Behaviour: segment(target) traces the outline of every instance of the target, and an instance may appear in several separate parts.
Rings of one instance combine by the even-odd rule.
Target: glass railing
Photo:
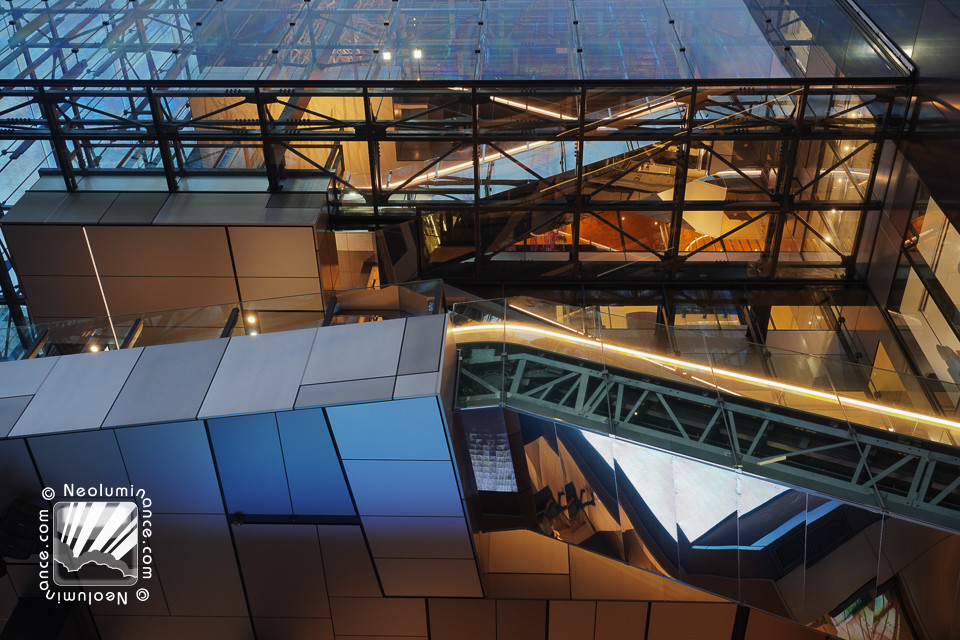
[[[863,425],[950,445],[960,443],[960,421],[952,419],[960,403],[960,388],[955,384],[762,345],[726,337],[623,317],[614,318],[607,313],[524,298],[501,299],[454,304],[450,328],[467,362],[487,363],[481,376],[474,371],[462,378],[460,401],[463,407],[502,403],[517,406],[525,400],[548,399],[558,389],[557,378],[571,375],[569,370],[550,366],[545,360],[538,374],[542,388],[518,390],[518,378],[531,373],[512,370],[521,359],[529,367],[532,359],[514,357],[519,353],[540,353],[569,362],[589,363],[605,371],[642,379],[650,377],[729,402],[750,401],[830,418],[838,424]],[[598,379],[596,388],[585,382],[583,388],[564,387],[572,395],[562,399],[567,407],[576,399],[582,425],[613,432],[621,416],[615,399],[605,396]],[[503,361],[498,374],[492,359]],[[550,403],[539,403],[540,410]]]
[[[960,405],[960,388],[955,384],[752,343],[697,330],[681,328],[524,297],[453,304],[450,325],[458,344],[471,362],[489,361],[482,378],[462,385],[461,404],[468,407],[533,397],[514,388],[518,378],[511,355],[532,350],[639,378],[648,376],[734,401],[738,398],[831,418],[839,423],[858,424],[951,445],[960,443],[960,421],[951,419]],[[10,349],[19,359],[267,333],[336,324],[436,313],[442,310],[441,282],[433,280],[376,288],[293,296],[154,312],[32,325],[7,338],[21,341],[21,348]],[[614,412],[617,399],[606,397],[607,390],[589,386],[571,391],[589,412],[594,427],[610,431],[620,415]],[[545,385],[559,373],[544,363],[537,374]]]
[[[8,333],[8,339],[20,343],[7,350],[18,359],[103,351],[247,335],[252,335],[331,325],[437,313],[441,311],[440,281],[420,281],[378,288],[356,289],[160,311],[142,314],[93,318],[30,325]]]

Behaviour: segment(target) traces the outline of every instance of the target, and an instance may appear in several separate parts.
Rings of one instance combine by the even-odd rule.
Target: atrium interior
[[[0,640],[23,638],[433,638],[831,638],[880,640],[960,638],[960,192],[956,146],[960,136],[960,7],[955,0],[250,0],[9,0],[0,6],[0,480]],[[23,533],[48,505],[40,489],[70,484],[144,486],[157,503],[155,595],[141,603],[52,605],[36,580],[40,547]],[[311,576],[291,578],[302,556]]]

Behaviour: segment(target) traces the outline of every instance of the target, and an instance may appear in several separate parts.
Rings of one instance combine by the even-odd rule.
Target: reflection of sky
[[[581,433],[590,445],[600,454],[612,470],[614,467],[613,441],[609,436],[590,431],[583,430]]]
[[[827,50],[837,69],[817,68],[817,73],[891,77],[896,75],[844,14],[812,3],[794,3],[795,21],[763,23],[765,16],[783,13],[779,3],[754,12],[741,0],[713,0],[707,4],[683,0],[544,0],[537,2],[502,0],[492,9],[483,3],[427,0],[400,3],[387,0],[328,0],[306,4],[271,0],[231,3],[182,3],[178,0],[132,3],[125,0],[63,0],[57,3],[19,2],[13,26],[4,25],[4,41],[5,76],[76,77],[87,79],[158,78],[178,79],[231,78],[470,79],[616,79],[786,77],[803,71],[780,62],[779,36],[765,30],[809,27],[811,46]],[[830,30],[816,28],[826,18],[834,25]],[[373,50],[393,52],[389,60]]]
[[[621,469],[647,506],[673,539],[677,540],[676,524],[676,503],[673,479],[673,455],[630,444],[619,440],[615,443],[616,460]]]
[[[674,540],[678,539],[677,524],[681,527],[688,540],[695,541],[733,513],[746,514],[788,490],[787,488],[758,478],[745,477],[738,490],[738,475],[733,471],[617,440],[615,445],[616,461],[625,475],[648,507]],[[608,462],[609,444],[605,436],[583,432],[587,440]]]

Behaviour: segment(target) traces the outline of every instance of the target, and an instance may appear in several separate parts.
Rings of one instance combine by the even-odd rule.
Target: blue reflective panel
[[[277,419],[286,471],[294,513],[300,515],[334,515],[353,516],[355,512],[322,409],[313,409],[300,411],[278,412]]]
[[[406,461],[348,460],[344,463],[360,515],[408,516],[463,516],[463,511],[457,482],[450,461]]]
[[[631,78],[690,78],[691,73],[684,57],[679,51],[681,45],[670,22],[670,17],[661,0],[643,0],[627,3],[602,0],[576,0],[579,38],[584,45],[582,54],[585,78],[596,79]]]
[[[757,17],[763,23],[763,16],[752,15],[746,3],[741,0],[713,0],[707,3],[694,3],[687,0],[672,0],[666,3],[670,16],[674,19],[677,34],[685,50],[685,55],[694,76],[698,78],[765,78],[790,77],[791,75],[779,60],[778,55],[757,23]]]
[[[327,411],[340,454],[345,459],[449,460],[450,456],[442,417],[435,397],[422,397],[402,400],[330,407]]]
[[[223,504],[207,437],[202,422],[189,422],[116,429],[116,434],[131,482],[138,488],[144,488],[148,496],[153,500],[154,510],[160,513],[223,513]]]
[[[44,78],[201,80],[214,78],[276,80],[453,79],[576,79],[728,77],[851,76],[895,77],[897,73],[880,52],[883,48],[866,36],[836,0],[719,0],[712,2],[689,0],[499,0],[495,1],[429,0],[396,3],[389,0],[331,0],[309,3],[268,0],[239,3],[191,3],[185,6],[178,0],[157,0],[147,3],[105,0],[95,4],[84,0],[62,0],[58,3],[28,2],[3,3],[5,78]]]
[[[108,430],[96,430],[43,437],[28,438],[28,442],[45,486],[53,488],[58,496],[62,495],[65,484],[72,484],[78,487],[98,487],[101,483],[106,487],[128,487],[130,483],[114,433]]]
[[[577,39],[573,23],[572,4],[566,0],[541,0],[540,2],[496,3],[485,17],[481,40],[481,56],[479,78],[491,80],[498,79],[522,79],[535,80],[565,78],[578,80],[581,76]]]
[[[207,420],[209,427],[218,469],[229,512],[242,512],[250,514],[287,515],[292,513],[290,494],[288,489],[275,414],[268,413]]]

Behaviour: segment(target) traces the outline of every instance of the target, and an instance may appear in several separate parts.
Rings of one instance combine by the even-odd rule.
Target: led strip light
[[[790,384],[767,378],[761,378],[738,372],[611,344],[594,339],[527,325],[512,323],[485,323],[475,325],[455,327],[450,330],[455,334],[467,334],[486,330],[518,331],[600,349],[659,364],[672,365],[682,369],[691,369],[711,374],[715,377],[742,381],[789,393],[832,402],[868,410],[877,413],[903,418],[941,427],[960,432],[960,423],[942,418],[867,401]]]

